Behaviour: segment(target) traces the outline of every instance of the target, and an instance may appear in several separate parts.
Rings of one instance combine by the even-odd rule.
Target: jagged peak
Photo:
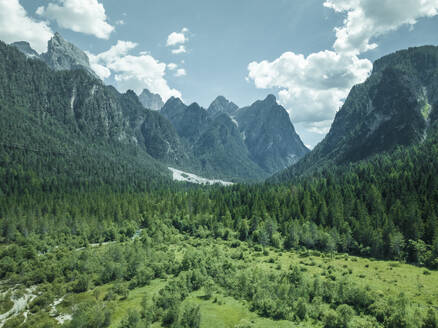
[[[170,105],[173,104],[180,104],[185,105],[181,99],[179,97],[171,96],[166,102],[164,106]]]
[[[221,95],[220,95],[215,98],[215,100],[211,103],[213,104],[217,103],[222,104],[228,104],[232,102],[228,100],[228,99]]]
[[[239,108],[237,105],[230,101],[228,99],[221,95],[219,95],[210,105],[207,110],[209,112],[215,114],[222,112],[229,114],[232,114],[238,110]]]
[[[154,93],[152,93],[149,89],[145,88],[144,88],[141,93],[141,95],[143,94],[150,95],[154,95]]]
[[[263,102],[267,103],[271,103],[275,104],[273,103],[277,104],[277,102],[276,98],[273,94],[269,94],[263,101]]]
[[[67,70],[84,69],[94,77],[99,79],[96,73],[91,68],[89,63],[89,59],[86,53],[82,50],[72,43],[66,40],[62,37],[60,33],[56,32],[53,36],[48,42],[48,51],[40,56],[52,69],[57,70]]]
[[[190,104],[190,106],[188,106],[189,111],[190,110],[201,111],[207,111],[196,102],[192,102],[194,103]]]
[[[164,103],[162,98],[160,94],[156,93],[152,93],[150,90],[145,88],[141,93],[139,96],[140,101],[143,105],[145,107],[152,110],[159,110],[163,107]]]
[[[80,50],[80,49],[73,44],[65,40],[59,32],[56,32],[48,42],[48,51],[50,51],[50,49],[56,46],[60,46],[65,47],[72,48]],[[87,58],[88,60],[88,55]]]

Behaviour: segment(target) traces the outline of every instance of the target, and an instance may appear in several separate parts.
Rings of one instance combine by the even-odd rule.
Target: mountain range
[[[48,43],[48,51],[40,56],[25,42],[16,42],[10,47],[2,44],[4,65],[14,77],[12,85],[14,92],[6,92],[7,86],[3,86],[5,95],[4,102],[9,105],[29,99],[23,106],[41,120],[54,119],[68,130],[88,139],[93,144],[100,140],[110,144],[128,145],[148,154],[148,161],[157,162],[164,167],[171,166],[182,170],[211,178],[219,178],[231,181],[255,181],[264,179],[294,163],[308,152],[295,130],[285,109],[277,103],[273,95],[244,108],[240,108],[222,96],[217,97],[206,110],[197,104],[185,105],[181,99],[171,98],[164,104],[160,96],[146,89],[138,96],[132,91],[121,94],[114,88],[103,83],[92,70],[86,53],[64,39],[57,32]],[[15,47],[25,56],[18,56],[12,64],[6,53],[14,52]],[[23,74],[19,76],[17,66],[21,67]],[[26,89],[18,86],[26,81]],[[14,140],[19,145],[21,140]]]
[[[86,53],[62,38],[58,33],[48,42],[48,51],[40,56],[25,42],[14,43],[12,47],[2,44],[2,62],[6,72],[0,92],[3,105],[9,107],[22,106],[39,120],[55,120],[71,133],[79,134],[93,145],[103,140],[108,144],[123,148],[127,145],[147,155],[142,158],[150,165],[160,168],[160,175],[169,176],[167,166],[211,178],[218,178],[230,181],[259,181],[274,175],[271,181],[283,180],[309,173],[334,165],[341,165],[366,159],[382,152],[391,151],[397,147],[420,143],[427,137],[429,128],[438,118],[436,109],[438,101],[438,47],[428,46],[407,49],[384,57],[376,61],[372,73],[365,82],[353,87],[344,104],[337,114],[329,132],[322,142],[309,152],[296,132],[287,112],[272,95],[249,106],[241,108],[221,95],[217,97],[206,110],[196,103],[186,105],[181,99],[172,97],[164,103],[159,95],[146,89],[138,96],[132,91],[121,94],[114,88],[106,85],[91,71]],[[10,56],[17,49],[25,56]],[[19,138],[14,143],[22,144]]]

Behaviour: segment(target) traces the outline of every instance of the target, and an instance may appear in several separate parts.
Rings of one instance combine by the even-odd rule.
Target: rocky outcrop
[[[224,97],[222,96],[218,96],[211,104],[207,110],[210,115],[215,116],[221,113],[224,113],[229,115],[232,116],[236,113],[239,108],[238,106]]]
[[[164,104],[162,99],[160,95],[151,93],[148,89],[144,89],[140,95],[139,94],[139,99],[143,106],[146,108],[156,111],[160,110],[163,106]]]
[[[94,71],[90,68],[89,59],[85,52],[80,49],[73,44],[63,39],[63,38],[59,33],[55,33],[51,40],[49,40],[48,45],[48,51],[40,56],[46,62],[48,66],[57,71],[62,70],[73,70],[82,69],[86,71],[94,77],[98,78]]]
[[[267,172],[274,173],[286,168],[295,163],[309,151],[305,146],[296,132],[287,112],[284,108],[277,103],[275,96],[269,95],[265,100],[256,102],[251,106],[240,109],[235,116],[242,136],[253,160],[262,168]]]

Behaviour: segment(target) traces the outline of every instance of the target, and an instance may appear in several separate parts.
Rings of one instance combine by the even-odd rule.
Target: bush
[[[189,304],[189,305],[185,306],[185,307],[182,313],[180,321],[180,327],[183,328],[199,328],[200,326],[200,318],[201,318],[199,306]]]
[[[438,328],[438,321],[434,310],[430,308],[429,309],[425,319],[422,325],[422,328]]]
[[[105,304],[94,302],[80,304],[77,309],[73,315],[73,320],[66,326],[69,328],[104,328],[109,326],[111,322],[111,313],[108,308],[104,305]]]
[[[331,309],[329,309],[323,314],[324,328],[341,328],[338,326],[339,320],[338,313],[335,311]]]
[[[139,314],[137,311],[133,310],[129,310],[128,315],[121,321],[120,328],[136,328],[139,326],[140,320],[141,319]]]
[[[81,275],[76,282],[73,287],[73,292],[78,293],[84,292],[88,290],[89,286],[89,280],[87,276],[85,275]]]
[[[178,322],[178,318],[179,316],[178,314],[179,310],[178,306],[173,306],[170,308],[164,313],[162,321],[163,326],[168,327],[172,326],[173,324]]]

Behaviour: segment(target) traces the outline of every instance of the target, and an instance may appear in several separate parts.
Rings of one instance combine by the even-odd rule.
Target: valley
[[[351,89],[324,139],[311,150],[304,145],[293,124],[294,115],[281,105],[288,96],[283,89],[278,98],[271,94],[242,107],[219,95],[207,106],[185,103],[174,90],[165,97],[146,89],[122,91],[104,82],[91,67],[117,56],[134,60],[117,47],[99,56],[83,51],[56,32],[47,43],[47,51],[40,54],[26,42],[0,43],[0,328],[107,328],[252,328],[285,327],[356,328],[438,328],[438,46],[423,46],[401,50],[376,60],[371,73]],[[175,78],[186,75],[182,62],[164,65],[155,62],[162,70],[173,71]],[[118,42],[118,46],[135,47],[134,43]],[[113,62],[104,68],[114,70],[117,65]],[[149,61],[147,51],[138,58]],[[121,72],[113,81],[121,82]]]

